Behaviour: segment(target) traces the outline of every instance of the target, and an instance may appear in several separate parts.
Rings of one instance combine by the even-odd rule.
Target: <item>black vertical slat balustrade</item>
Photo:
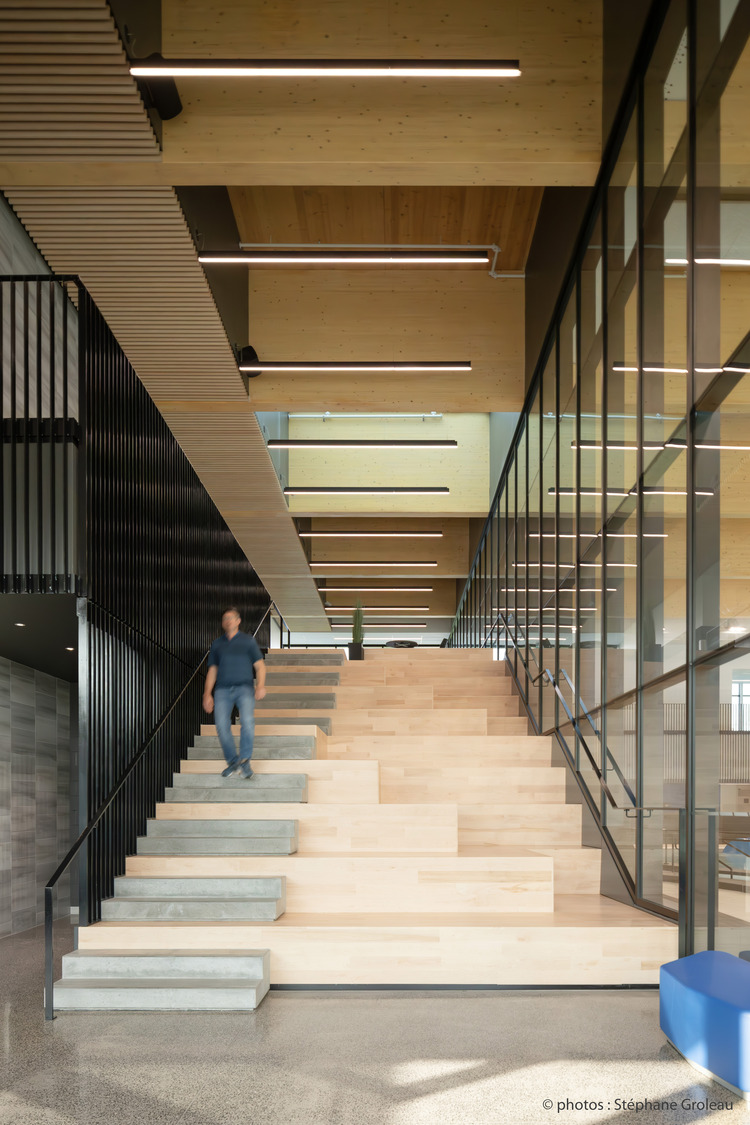
[[[0,405],[0,425],[9,480],[3,483],[3,592],[76,593],[78,615],[80,836],[45,888],[46,1014],[51,1017],[53,887],[78,855],[80,922],[85,925],[100,919],[102,899],[112,894],[114,879],[124,872],[126,855],[132,851],[201,722],[202,662],[210,642],[220,631],[221,612],[228,603],[238,605],[248,633],[260,623],[259,644],[268,645],[268,595],[83,286],[74,277],[0,277],[0,363],[8,412]],[[71,375],[76,362],[77,388]]]

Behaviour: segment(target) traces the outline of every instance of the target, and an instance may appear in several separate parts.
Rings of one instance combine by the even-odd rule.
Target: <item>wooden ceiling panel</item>
[[[376,183],[592,184],[600,159],[601,3],[582,0],[573,5],[547,0],[464,1],[447,7],[425,0],[394,4],[387,0],[370,0],[360,7],[330,0],[163,0],[163,51],[167,57],[238,58],[519,58],[523,77],[495,82],[455,79],[450,82],[324,79],[268,82],[179,80],[184,113],[164,125],[164,155],[166,163],[247,165],[246,183]]]
[[[128,72],[127,61],[109,8],[99,0],[79,0],[63,5],[57,0],[46,0],[42,7],[27,0],[23,3],[3,1],[0,6],[0,159],[44,161],[115,158],[154,162],[160,159],[159,147],[138,92]]]
[[[496,280],[479,271],[396,271],[265,270],[251,272],[249,316],[251,342],[263,360],[472,360],[471,374],[381,374],[370,378],[325,374],[263,374],[251,382],[250,395],[255,410],[319,410],[483,412],[520,410],[524,395],[524,284],[522,280]]]
[[[523,271],[542,198],[542,188],[476,187],[237,187],[229,189],[241,240],[250,243],[290,243],[414,245],[500,245],[501,251],[496,264],[499,271]]]

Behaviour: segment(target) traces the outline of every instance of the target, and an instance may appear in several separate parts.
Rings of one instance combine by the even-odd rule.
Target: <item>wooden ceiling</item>
[[[541,187],[372,186],[362,187],[311,186],[307,187],[278,187],[230,187],[230,196],[241,240],[250,243],[341,243],[399,245],[499,245],[497,271],[524,271],[542,196]]]
[[[490,82],[456,79],[446,82],[324,79],[259,83],[186,79],[177,83],[186,111],[164,127],[164,156],[172,164],[247,165],[244,183],[285,184],[587,184],[595,178],[600,155],[601,4],[593,0],[577,0],[574,5],[538,0],[468,0],[439,5],[432,0],[372,0],[356,5],[328,0],[163,0],[163,52],[166,57],[251,58],[519,58],[523,78]]]
[[[80,164],[74,145],[61,144],[41,162],[33,144],[1,172],[4,184],[261,185],[353,184],[478,185],[585,185],[594,183],[601,153],[601,0],[578,0],[572,5],[553,0],[464,0],[441,5],[431,0],[368,0],[358,5],[335,0],[162,0],[162,51],[165,57],[232,58],[519,58],[523,77],[491,82],[454,79],[450,83],[320,80],[258,84],[241,81],[181,80],[178,85],[185,111],[164,125],[162,158],[151,164],[130,159],[127,148],[105,147]],[[57,0],[16,6],[17,12],[37,11],[40,36],[51,18],[68,20],[68,12],[93,4],[108,13],[103,0],[82,0],[71,7]],[[75,31],[67,42],[55,27],[58,42],[78,43]],[[89,52],[85,64],[92,67],[95,56]]]
[[[242,242],[500,245],[497,270],[522,275],[544,186],[593,184],[600,161],[601,1],[491,0],[366,0],[162,0],[162,51],[166,58],[519,58],[523,74],[519,80],[451,83],[319,80],[300,82],[179,81],[183,113],[164,123],[160,150],[132,83],[106,0],[0,1],[0,11],[11,23],[0,60],[11,66],[0,83],[0,180],[53,266],[82,274],[236,535],[287,615],[320,622],[321,606],[250,409],[434,410],[478,414],[519,409],[524,393],[524,281],[490,279],[486,270],[358,271],[255,270],[250,274],[250,341],[266,359],[472,359],[471,377],[353,379],[315,376],[261,377],[252,381],[247,402],[172,187],[183,185],[227,185]],[[451,577],[468,566],[466,519],[444,523]],[[396,539],[377,558],[402,557]],[[117,0],[118,20],[128,3],[136,17],[138,2]],[[388,582],[388,568],[367,578]],[[413,516],[390,514],[407,528]],[[353,506],[338,519],[355,519]],[[238,469],[239,446],[248,454]]]

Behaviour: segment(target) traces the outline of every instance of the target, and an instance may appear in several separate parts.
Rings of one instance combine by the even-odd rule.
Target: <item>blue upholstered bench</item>
[[[690,1063],[742,1096],[750,1097],[750,963],[728,953],[717,951],[705,951],[662,965],[660,973],[660,1027],[672,1044]]]

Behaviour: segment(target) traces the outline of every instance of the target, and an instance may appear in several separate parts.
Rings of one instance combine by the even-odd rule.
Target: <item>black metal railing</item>
[[[111,894],[114,882],[198,722],[200,695],[194,670],[219,626],[223,608],[236,605],[244,623],[267,646],[271,600],[79,278],[47,275],[0,277],[0,345],[3,477],[0,525],[4,593],[73,593],[77,595],[79,688],[78,739],[79,760],[77,840],[79,921],[83,926],[99,920],[101,900]]]
[[[178,769],[190,737],[196,733],[203,691],[200,676],[208,655],[208,650],[123,770],[44,888],[44,917],[45,939],[44,999],[45,1019],[54,1020],[54,889],[82,851],[89,850],[101,882],[102,878],[111,886],[116,876],[124,873],[126,856],[136,851],[137,837],[146,831],[147,819],[152,816],[174,772]],[[270,613],[275,612],[284,620],[272,601],[252,634],[257,637]],[[96,834],[104,836],[115,843],[103,848]],[[96,913],[100,914],[101,896],[96,903]]]
[[[1,589],[3,593],[79,593],[77,546],[77,460],[81,437],[79,414],[79,354],[76,310],[72,296],[77,294],[75,283],[62,277],[52,284],[49,276],[17,276],[0,278],[0,370],[2,374],[2,394],[0,398],[0,432],[2,443]]]
[[[124,871],[124,856],[135,850],[136,837],[145,832],[148,816],[153,814],[157,802],[163,795],[169,776],[179,764],[186,741],[180,741],[183,731],[190,728],[194,734],[202,690],[199,677],[208,654],[205,653],[200,662],[117,780],[46,884],[44,890],[45,963],[44,972],[44,1003],[45,1019],[54,1020],[54,889],[84,848],[89,850],[89,868],[108,883]],[[97,834],[107,839],[107,845],[97,838]],[[101,904],[100,897],[96,904],[97,913]]]

